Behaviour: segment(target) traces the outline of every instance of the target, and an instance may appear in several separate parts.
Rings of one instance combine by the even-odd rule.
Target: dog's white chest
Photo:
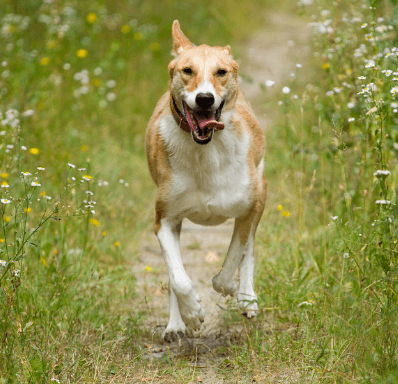
[[[237,217],[246,213],[250,202],[249,194],[250,184],[249,171],[247,161],[249,142],[249,136],[244,136],[240,139],[227,128],[221,132],[215,132],[215,136],[211,143],[201,146],[193,142],[192,138],[184,132],[179,132],[169,144],[173,154],[169,159],[172,170],[172,176],[169,202],[171,211],[176,212],[182,217],[186,217],[196,223],[204,225],[217,225],[231,217]]]

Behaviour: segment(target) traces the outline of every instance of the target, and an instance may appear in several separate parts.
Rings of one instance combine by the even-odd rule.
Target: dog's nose
[[[208,92],[206,93],[198,93],[195,99],[197,105],[203,109],[207,109],[214,104],[215,100],[215,99],[212,93]]]

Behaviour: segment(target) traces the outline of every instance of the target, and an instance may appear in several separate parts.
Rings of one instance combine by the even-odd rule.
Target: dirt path
[[[202,305],[206,311],[206,317],[200,333],[196,338],[186,337],[182,342],[169,345],[170,351],[175,354],[188,350],[195,351],[199,357],[197,363],[201,368],[201,376],[204,383],[223,383],[223,379],[217,376],[213,363],[217,360],[217,351],[214,347],[226,344],[239,334],[240,329],[228,329],[223,318],[223,308],[227,306],[226,299],[212,289],[212,278],[219,270],[229,245],[233,229],[233,219],[217,227],[201,227],[184,219],[181,237],[181,251],[185,268],[202,300]],[[245,46],[237,47],[243,59],[240,62],[240,71],[244,79],[240,85],[265,130],[269,129],[270,119],[265,117],[263,108],[264,96],[259,84],[271,79],[276,82],[274,88],[279,89],[294,70],[297,59],[304,65],[309,33],[304,22],[295,16],[279,13],[271,13],[268,17],[268,22],[263,30],[259,31]],[[137,291],[139,295],[137,306],[144,307],[148,316],[148,326],[152,331],[153,338],[147,345],[146,359],[160,358],[167,350],[159,338],[168,323],[168,296],[166,287],[168,282],[167,268],[160,252],[160,248],[153,232],[149,231],[142,240],[140,247],[140,260],[134,264],[134,273],[137,278]],[[214,360],[211,364],[209,357]],[[149,266],[151,271],[145,269]]]

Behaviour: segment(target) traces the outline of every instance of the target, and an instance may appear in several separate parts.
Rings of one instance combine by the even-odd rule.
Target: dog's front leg
[[[183,266],[180,253],[179,238],[179,231],[180,221],[167,219],[160,219],[160,227],[157,232],[157,236],[161,247],[162,253],[167,265],[170,279],[170,320],[169,325],[171,325],[170,331],[176,331],[178,334],[178,329],[174,330],[175,326],[178,326],[178,317],[176,303],[178,303],[178,308],[183,322],[188,326],[194,330],[199,330],[206,314],[200,303],[200,298],[193,286],[193,283],[186,273]],[[171,321],[176,324],[170,324]]]

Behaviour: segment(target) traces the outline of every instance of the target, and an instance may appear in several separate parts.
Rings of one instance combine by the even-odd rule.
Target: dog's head
[[[230,46],[222,47],[211,47],[207,45],[194,46],[180,29],[179,21],[175,20],[172,27],[173,45],[172,54],[176,57],[169,65],[171,95],[190,126],[192,137],[197,144],[208,144],[212,139],[214,130],[220,130],[224,128],[224,124],[219,121],[223,108],[235,100],[238,88],[237,74],[238,70],[238,65],[233,59]]]

